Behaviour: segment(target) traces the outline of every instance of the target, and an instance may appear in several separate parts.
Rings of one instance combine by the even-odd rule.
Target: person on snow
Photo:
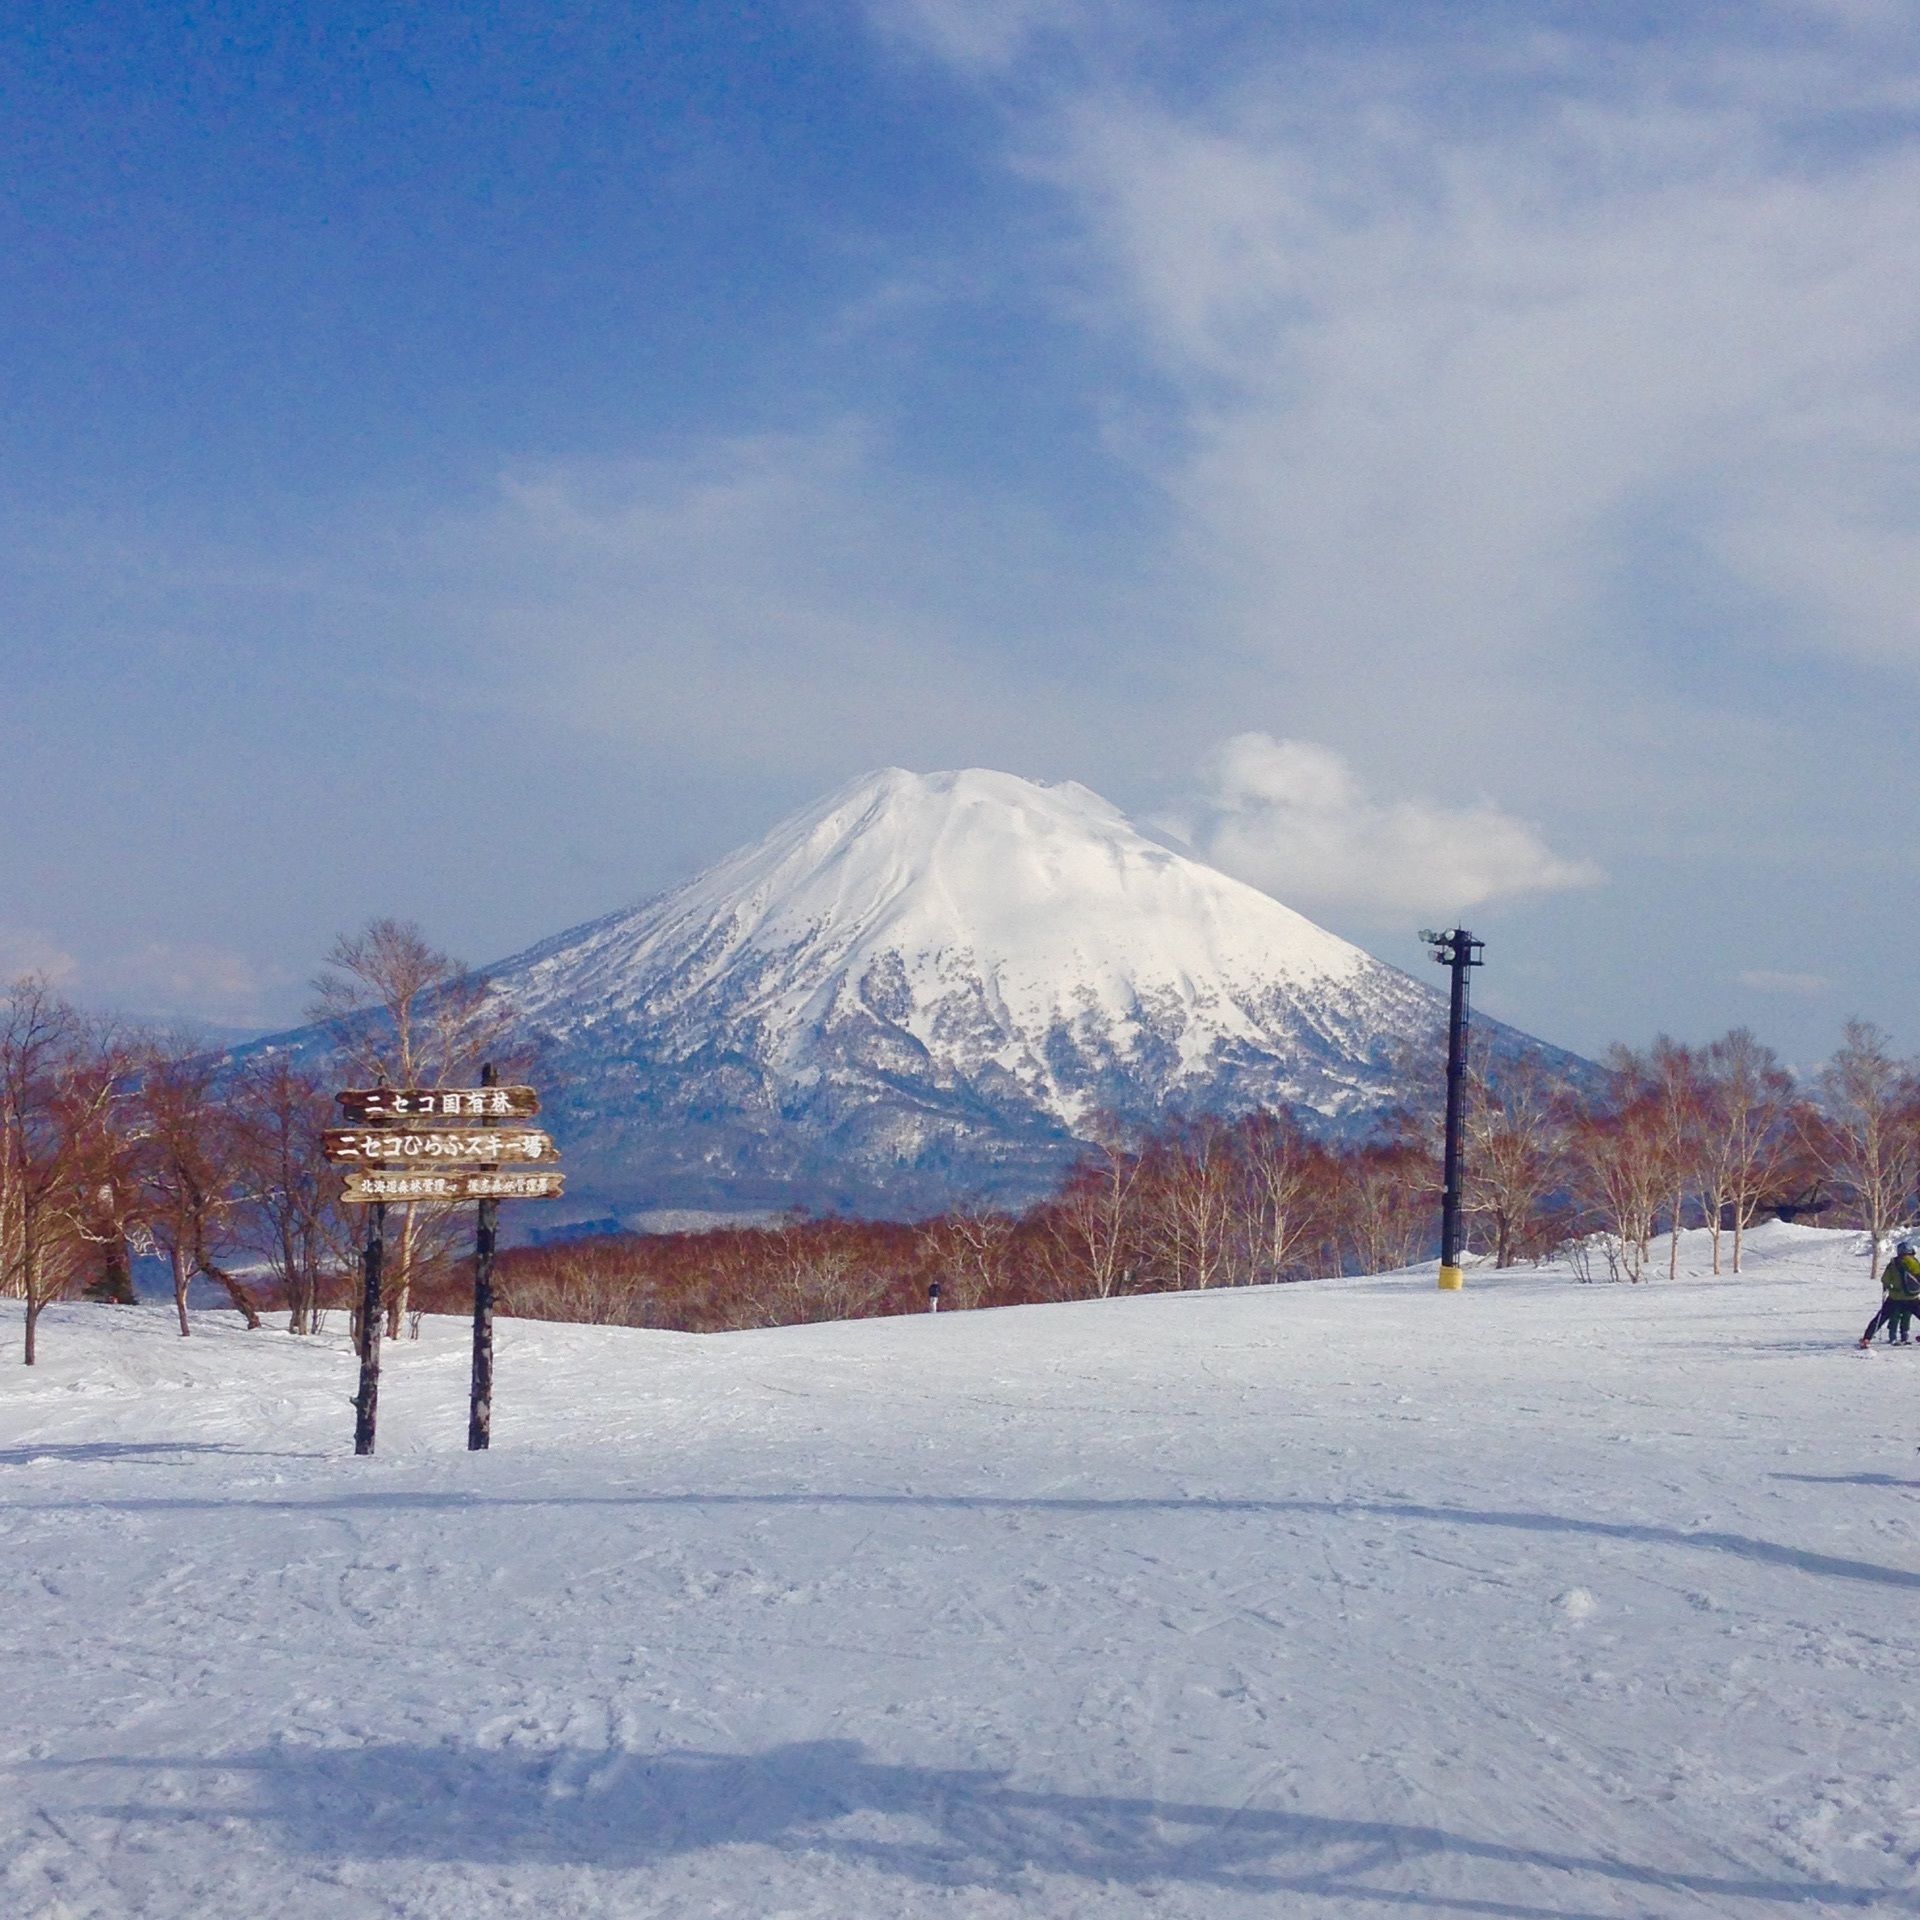
[[[1880,1308],[1858,1342],[1862,1349],[1870,1347],[1875,1332],[1885,1326],[1889,1344],[1907,1344],[1910,1340],[1910,1321],[1916,1307],[1920,1307],[1920,1248],[1913,1240],[1904,1238],[1896,1243],[1894,1254],[1881,1273],[1883,1300]]]

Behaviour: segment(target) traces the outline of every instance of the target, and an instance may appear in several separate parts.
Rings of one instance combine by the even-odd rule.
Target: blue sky
[[[90,1003],[245,1024],[291,1019],[333,934],[392,911],[479,961],[671,883],[816,793],[874,765],[984,765],[1089,784],[1386,957],[1420,965],[1414,927],[1461,913],[1490,941],[1484,1004],[1573,1047],[1749,1024],[1806,1063],[1858,1012],[1920,1047],[1910,935],[1920,822],[1905,721],[1920,658],[1920,41],[1911,7],[1870,0],[1760,0],[1738,7],[1251,5],[1218,0],[793,0],[777,5],[27,4],[0,22],[0,818],[0,971],[44,965]]]

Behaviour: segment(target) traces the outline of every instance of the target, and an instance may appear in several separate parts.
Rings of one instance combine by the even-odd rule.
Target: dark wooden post
[[[377,1201],[370,1207],[367,1238],[363,1258],[364,1291],[361,1316],[360,1379],[356,1405],[355,1454],[366,1456],[374,1453],[383,1319],[382,1280],[386,1203]]]
[[[482,1199],[477,1206],[474,1281],[473,1339],[468,1450],[489,1449],[493,1366],[493,1270],[497,1229],[498,1200]],[[497,1083],[497,1072],[492,1063],[485,1064],[481,1078],[483,1088],[493,1088]],[[495,1122],[489,1113],[481,1122],[490,1128]]]

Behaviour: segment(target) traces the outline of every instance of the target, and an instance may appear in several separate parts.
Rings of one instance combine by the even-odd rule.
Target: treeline
[[[315,1010],[332,1023],[337,1053],[316,1065],[276,1053],[233,1064],[192,1044],[91,1022],[38,978],[0,994],[0,1294],[24,1300],[28,1363],[44,1306],[63,1297],[129,1301],[135,1256],[163,1261],[183,1336],[193,1282],[208,1281],[251,1328],[270,1310],[304,1333],[357,1301],[360,1223],[320,1150],[339,1083],[460,1084],[506,1050],[484,988],[404,924],[380,921],[330,953]],[[503,1254],[497,1276],[499,1311],[529,1317],[702,1331],[924,1310],[934,1287],[948,1309],[1266,1283],[1404,1267],[1435,1251],[1442,1096],[1432,1062],[1407,1064],[1408,1102],[1360,1140],[1327,1141],[1285,1114],[1178,1118],[1145,1135],[1103,1125],[1053,1194],[1021,1212],[966,1208],[914,1224],[802,1218],[698,1233],[601,1236]],[[1501,1266],[1569,1252],[1586,1275],[1639,1280],[1675,1261],[1683,1227],[1711,1228],[1713,1266],[1738,1271],[1747,1229],[1772,1212],[1867,1228],[1878,1240],[1920,1211],[1920,1075],[1872,1026],[1853,1024],[1834,1059],[1804,1087],[1746,1030],[1696,1049],[1661,1039],[1642,1053],[1616,1049],[1598,1075],[1572,1085],[1527,1059],[1479,1060],[1469,1080],[1466,1213],[1473,1247]],[[467,1305],[472,1219],[467,1209],[418,1205],[391,1210],[387,1331]]]
[[[925,1310],[936,1284],[942,1306],[970,1307],[1290,1281],[1410,1266],[1435,1251],[1443,1096],[1432,1076],[1366,1140],[1327,1142],[1285,1115],[1179,1119],[1144,1137],[1104,1127],[1053,1195],[1025,1211],[964,1210],[912,1225],[805,1218],[697,1233],[602,1236],[506,1254],[498,1274],[504,1310],[532,1317],[701,1331]],[[1499,1267],[1567,1254],[1586,1277],[1638,1281],[1677,1262],[1682,1230],[1710,1229],[1712,1271],[1740,1271],[1747,1231],[1773,1214],[1869,1229],[1876,1243],[1920,1211],[1920,1068],[1896,1057],[1878,1029],[1855,1022],[1830,1063],[1805,1087],[1746,1029],[1699,1048],[1661,1039],[1643,1052],[1615,1049],[1598,1075],[1574,1085],[1550,1076],[1536,1060],[1477,1061],[1469,1078],[1465,1203],[1472,1245]],[[435,1281],[434,1305],[458,1309],[460,1280]]]
[[[164,1261],[181,1336],[190,1335],[189,1291],[197,1279],[212,1283],[252,1329],[267,1311],[285,1312],[292,1332],[319,1332],[328,1312],[357,1303],[359,1219],[339,1202],[342,1180],[323,1155],[322,1132],[339,1121],[332,1095],[343,1074],[365,1084],[455,1084],[475,1074],[483,1057],[514,1063],[485,983],[428,944],[413,925],[384,919],[335,943],[316,982],[313,1015],[331,1031],[332,1055],[318,1064],[274,1052],[232,1062],[190,1036],[154,1034],[87,1017],[35,975],[0,990],[0,1295],[25,1301],[24,1360],[34,1364],[40,1318],[49,1302],[77,1296],[131,1303],[134,1258]],[[446,1274],[471,1222],[450,1206],[396,1208],[384,1305],[388,1333],[419,1322],[415,1280]]]

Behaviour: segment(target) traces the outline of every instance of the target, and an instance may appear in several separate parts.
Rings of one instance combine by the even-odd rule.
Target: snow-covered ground
[[[52,1311],[33,1375],[17,1367],[15,1309],[0,1384],[0,1910],[11,1916],[163,1916],[168,1920],[507,1915],[857,1920],[942,1916],[1718,1916],[1920,1911],[1920,1351],[1853,1350],[1874,1291],[1846,1236],[1767,1228],[1746,1277],[1581,1287],[1563,1273],[1484,1274],[1447,1296],[1422,1276],[701,1338],[503,1323],[494,1453],[464,1453],[465,1330],[447,1321],[388,1354],[378,1459],[350,1455],[352,1362],[341,1341],[244,1334],[210,1314],[182,1344],[157,1309]]]

